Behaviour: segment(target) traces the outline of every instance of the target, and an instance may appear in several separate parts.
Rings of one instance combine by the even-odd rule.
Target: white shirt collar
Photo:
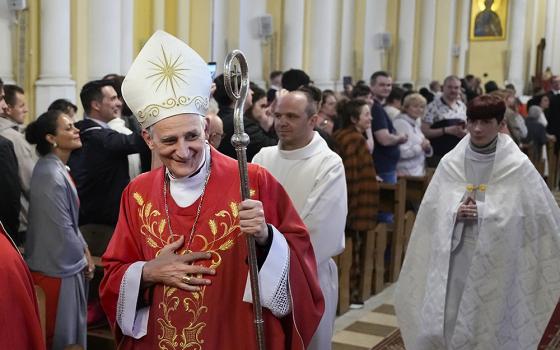
[[[206,142],[204,153],[199,166],[199,171],[193,175],[180,178],[176,178],[170,173],[168,169],[165,170],[170,180],[170,192],[172,197],[179,206],[183,208],[187,207],[193,204],[202,194],[206,177],[210,169],[210,147]]]

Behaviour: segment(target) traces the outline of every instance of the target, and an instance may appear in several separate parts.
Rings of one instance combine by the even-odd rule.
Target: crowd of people
[[[471,296],[481,283],[468,280],[468,266],[478,267],[476,241],[489,230],[500,230],[499,219],[479,228],[462,216],[480,216],[482,207],[499,211],[492,192],[479,188],[477,199],[451,187],[454,181],[487,185],[497,176],[500,184],[516,184],[509,174],[495,175],[512,164],[539,189],[541,184],[522,161],[521,151],[534,152],[546,163],[542,176],[548,176],[546,144],[560,137],[560,76],[551,77],[551,91],[539,91],[523,104],[513,86],[500,87],[490,80],[482,90],[480,78],[449,76],[416,91],[411,84],[395,85],[388,71],[373,72],[368,83],[347,84],[342,92],[318,89],[306,72],[298,69],[271,72],[268,91],[252,82],[244,106],[243,122],[250,139],[247,151],[252,198],[241,202],[235,150],[230,141],[233,135],[235,102],[227,95],[223,74],[211,81],[205,63],[190,47],[164,32],[157,32],[144,46],[126,77],[112,74],[84,85],[79,94],[85,117],[75,123],[76,104],[60,98],[28,125],[25,91],[19,86],[0,83],[0,162],[3,170],[0,180],[0,220],[6,232],[23,252],[33,283],[41,287],[46,296],[46,348],[57,350],[76,343],[85,349],[88,322],[102,311],[88,305],[88,287],[95,274],[93,259],[80,227],[87,225],[106,225],[114,231],[110,242],[103,242],[105,273],[100,289],[102,307],[119,343],[130,348],[150,348],[161,342],[172,348],[180,335],[183,343],[202,344],[211,349],[226,348],[237,331],[253,325],[247,281],[246,250],[239,234],[252,234],[256,239],[269,349],[330,349],[338,298],[338,270],[332,258],[344,250],[345,237],[352,238],[352,283],[358,283],[363,236],[380,222],[393,222],[393,215],[378,211],[379,183],[396,184],[398,176],[425,176],[427,167],[436,168],[436,185],[430,188],[412,238],[413,258],[406,257],[399,294],[410,302],[396,311],[408,318],[403,333],[406,341],[420,349],[459,343],[469,319],[459,311],[464,289]],[[432,288],[429,269],[440,266],[453,282],[442,312],[429,314],[444,317],[441,340],[419,340],[438,330],[421,331],[423,288]],[[149,81],[147,63],[156,60],[163,50],[189,57],[187,70],[161,73],[168,89]],[[442,251],[420,242],[423,237],[453,240],[454,249]],[[457,203],[452,218],[427,219],[427,210],[444,210],[451,203]],[[556,246],[551,229],[560,220],[557,216],[548,227],[534,226]],[[546,213],[558,214],[545,193],[540,204]],[[357,308],[364,303],[354,284],[350,300]],[[240,348],[255,348],[254,338],[242,338]],[[519,221],[509,220],[505,224],[523,234]],[[430,255],[448,261],[434,267]],[[33,300],[27,300],[29,312],[34,313]],[[448,190],[445,201],[437,196]],[[495,240],[487,245],[499,248]],[[431,228],[435,234],[424,237]]]

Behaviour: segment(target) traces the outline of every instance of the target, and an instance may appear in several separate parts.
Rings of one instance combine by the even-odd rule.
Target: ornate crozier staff
[[[244,131],[243,117],[244,105],[249,89],[249,81],[247,61],[243,53],[239,50],[234,50],[227,55],[224,65],[224,83],[226,91],[230,98],[235,101],[234,118],[234,133],[231,139],[231,143],[235,148],[237,155],[240,177],[242,201],[250,197],[246,153],[246,148],[250,141],[249,137]],[[249,268],[255,325],[256,329],[258,349],[265,350],[264,325],[264,321],[262,317],[262,308],[261,304],[258,277],[258,269],[255,246],[255,241],[253,235],[246,235],[249,259]]]

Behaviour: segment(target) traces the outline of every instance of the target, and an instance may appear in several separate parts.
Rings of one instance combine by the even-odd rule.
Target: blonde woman
[[[423,176],[425,172],[425,158],[432,156],[433,152],[430,142],[424,135],[418,125],[417,120],[423,117],[425,113],[427,103],[425,98],[417,92],[406,96],[403,102],[403,112],[394,119],[393,123],[395,128],[398,133],[408,135],[408,140],[399,146],[400,150],[400,157],[397,166],[397,175]]]

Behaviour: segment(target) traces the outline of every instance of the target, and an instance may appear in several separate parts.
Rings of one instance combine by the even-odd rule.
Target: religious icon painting
[[[507,19],[509,0],[472,0],[471,5],[470,32],[470,41],[492,41],[505,40],[507,28]]]

